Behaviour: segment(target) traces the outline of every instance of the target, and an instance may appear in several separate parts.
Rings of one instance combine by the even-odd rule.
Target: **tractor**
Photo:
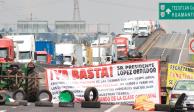
[[[28,64],[14,63],[14,56],[15,58],[14,49],[14,44],[12,39],[4,38],[1,35],[0,37],[0,89],[12,91],[15,91],[22,88],[25,93],[26,94],[25,99],[31,102],[34,102],[36,99],[36,95],[39,90],[39,80],[38,73],[35,72],[35,64],[32,62],[26,63]]]

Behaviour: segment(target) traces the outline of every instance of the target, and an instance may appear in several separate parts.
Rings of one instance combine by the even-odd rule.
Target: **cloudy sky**
[[[194,0],[79,0],[80,14],[82,20],[86,20],[88,24],[94,24],[101,23],[110,24],[110,29],[115,32],[120,33],[123,26],[123,22],[130,20],[158,20],[158,3],[161,2],[192,2]],[[29,19],[32,12],[32,19],[44,20],[48,20],[50,24],[54,24],[54,20],[72,20],[73,16],[73,0],[0,0],[0,9],[1,13],[0,20],[0,24],[15,24],[17,20],[22,20]],[[192,33],[194,30],[194,20],[160,20],[161,25],[169,32],[174,31],[181,32],[185,33],[187,29],[191,29]]]

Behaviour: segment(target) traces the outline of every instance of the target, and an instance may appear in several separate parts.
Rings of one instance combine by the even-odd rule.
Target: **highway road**
[[[33,104],[35,103],[29,103],[29,105],[27,106],[0,106],[0,112],[136,112],[136,111],[131,109],[131,106],[127,105],[113,105],[103,104],[102,103],[101,108],[82,108],[80,104],[81,103],[75,103],[74,107],[59,107],[58,104],[54,104],[54,106],[52,107],[38,107]]]
[[[177,63],[181,64],[187,62],[189,60],[188,51],[188,38],[187,34],[174,33],[172,34],[166,34],[160,37],[159,39],[152,48],[148,50],[147,57],[149,59],[160,59],[160,57],[168,55],[168,62],[171,63]]]

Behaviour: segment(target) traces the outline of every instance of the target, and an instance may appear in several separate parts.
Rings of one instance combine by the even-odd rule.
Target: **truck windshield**
[[[139,27],[139,30],[147,30],[147,27]]]
[[[71,56],[64,56],[64,62],[71,62]]]
[[[126,48],[126,45],[122,44],[123,45],[117,45],[118,50],[119,49],[124,48]]]
[[[27,52],[20,52],[19,55],[19,59],[31,59],[31,54],[28,50]]]
[[[7,48],[0,48],[0,58],[6,58],[7,55],[8,57],[8,52]]]
[[[124,30],[132,30],[132,28],[124,28]]]
[[[37,55],[37,61],[46,63],[47,60],[46,55]]]

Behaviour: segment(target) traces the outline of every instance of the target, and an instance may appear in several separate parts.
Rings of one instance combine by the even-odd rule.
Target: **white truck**
[[[93,62],[92,65],[106,64],[110,64],[117,61],[117,47],[116,45],[112,43],[112,37],[108,35],[102,35],[98,37],[98,39],[94,41],[91,45],[93,58]]]
[[[33,35],[12,35],[8,36],[5,37],[9,38],[13,39],[13,40],[15,44],[14,46],[19,48],[15,48],[16,52],[15,50],[17,62],[22,63],[27,63],[33,61],[34,61],[35,45],[35,36]],[[17,53],[18,51],[19,55]],[[17,57],[18,56],[20,57]]]
[[[64,65],[71,66],[81,66],[85,63],[83,63],[83,58],[82,45],[80,44],[64,43],[58,43],[55,45],[56,53],[56,58],[59,58],[60,54],[61,55],[63,56],[61,62],[62,60],[62,64]],[[60,61],[59,63],[57,59],[57,64],[61,63]]]
[[[137,21],[133,20],[135,21],[130,21],[124,22],[123,32],[126,34],[130,34],[134,36],[138,34],[138,21]]]
[[[155,25],[154,21],[139,21],[138,24],[138,36],[149,36],[155,29]]]

